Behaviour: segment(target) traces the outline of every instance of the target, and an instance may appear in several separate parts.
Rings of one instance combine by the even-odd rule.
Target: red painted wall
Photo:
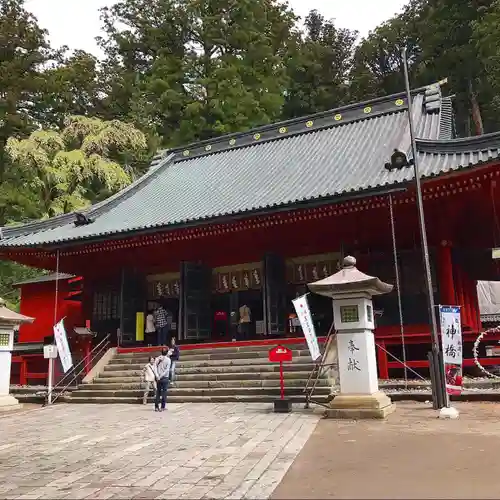
[[[19,333],[19,342],[42,342],[44,337],[52,335],[54,322],[55,292],[55,281],[49,282],[25,284],[21,286],[21,290],[20,313],[35,318],[35,321],[31,324],[25,324],[21,325]],[[69,336],[74,326],[83,326],[84,322],[81,307],[81,302],[75,301],[64,300],[70,290],[67,280],[59,280],[59,286],[57,312],[57,321],[65,317],[64,323]]]

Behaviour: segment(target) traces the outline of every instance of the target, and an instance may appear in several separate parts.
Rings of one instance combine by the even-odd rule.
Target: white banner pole
[[[52,396],[53,376],[53,358],[49,358],[48,363],[48,393],[47,404],[50,405],[52,404]]]

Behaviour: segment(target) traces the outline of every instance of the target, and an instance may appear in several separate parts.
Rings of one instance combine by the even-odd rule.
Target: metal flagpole
[[[419,169],[419,162],[413,125],[412,105],[412,101],[409,80],[407,54],[407,50],[405,46],[402,53],[408,112],[409,129],[410,133],[416,191],[419,225],[423,255],[423,260],[426,279],[426,283],[428,304],[428,311],[431,324],[432,342],[432,354],[435,366],[439,366],[439,352],[440,352],[438,331],[435,313],[435,307],[433,293],[432,279],[426,231],[424,210]],[[444,399],[442,392],[441,372],[439,370],[431,371],[431,376],[435,376],[436,399],[442,403]]]
[[[59,286],[59,265],[60,253],[58,249],[56,252],[56,268],[55,291],[54,316],[54,325],[58,324],[57,323],[58,304]],[[47,403],[48,405],[52,404],[52,395],[54,372],[54,360],[51,356],[48,361],[48,388]]]
[[[398,304],[400,327],[400,332],[401,336],[404,372],[405,388],[406,390],[408,387],[408,375],[405,340],[401,293],[399,267],[397,250],[397,246],[395,226],[395,221],[392,195],[389,193],[389,205],[391,224],[391,228],[393,248],[393,253],[395,276],[397,291]]]

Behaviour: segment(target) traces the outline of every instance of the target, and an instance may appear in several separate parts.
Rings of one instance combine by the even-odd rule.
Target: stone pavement
[[[268,498],[312,433],[319,419],[318,415],[299,412],[286,415],[271,413],[269,404],[189,404],[170,404],[166,412],[155,413],[150,405],[61,405],[8,415],[0,415],[0,498],[44,499],[173,498],[199,499],[204,498]]]
[[[423,403],[397,403],[397,411],[386,421],[344,421],[322,420],[272,496],[273,499],[428,499],[443,498],[454,499],[487,498],[500,499],[500,483],[498,479],[498,451],[500,447],[500,405],[489,403],[458,403],[454,404],[460,411],[460,419],[453,421],[436,419],[436,412]]]

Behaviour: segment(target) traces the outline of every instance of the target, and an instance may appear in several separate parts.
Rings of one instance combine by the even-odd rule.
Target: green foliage
[[[284,60],[287,44],[294,26],[295,18],[285,5],[275,0],[124,0],[103,11],[107,37],[100,42],[107,55],[104,73],[112,114],[123,113],[149,128],[162,139],[163,145],[179,144],[246,129],[280,118],[286,89],[287,77]]]
[[[125,124],[115,120],[107,122],[96,118],[70,117],[65,122],[65,128],[60,132],[52,130],[39,130],[32,132],[27,139],[8,138],[6,149],[11,163],[27,180],[28,189],[37,194],[40,205],[40,211],[43,216],[52,216],[84,208],[97,199],[104,192],[111,194],[130,184],[134,161],[147,151],[147,142],[144,134],[131,125]]]
[[[14,284],[18,282],[35,278],[45,274],[45,272],[40,270],[21,265],[13,262],[0,261],[0,298],[5,299],[7,307],[8,307],[19,312],[19,304],[20,298],[19,289],[12,286]]]
[[[349,95],[349,86],[348,79],[352,63],[352,56],[357,33],[349,30],[336,28],[333,22],[327,20],[316,11],[312,11],[305,20],[305,35],[296,37],[291,44],[288,52],[286,66],[289,79],[286,94],[286,100],[283,111],[283,118],[291,118],[326,110],[348,103]]]
[[[401,51],[407,46],[412,87],[421,86],[449,77],[446,92],[454,96],[458,132],[463,135],[492,131],[500,129],[500,0],[410,0],[402,13],[384,22],[360,41],[355,32],[341,28],[314,10],[301,23],[286,3],[279,0],[120,0],[102,11],[103,35],[99,42],[106,56],[102,62],[84,51],[49,46],[47,34],[25,8],[24,0],[0,0],[0,226],[78,209],[104,199],[145,172],[151,155],[159,147],[169,147],[243,130],[277,120],[292,118],[404,90]],[[0,272],[18,276],[20,268],[7,266]]]

